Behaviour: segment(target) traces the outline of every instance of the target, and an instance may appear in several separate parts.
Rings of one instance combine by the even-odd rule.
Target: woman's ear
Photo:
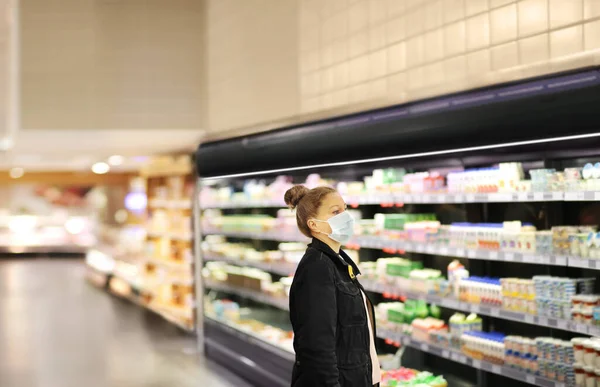
[[[318,230],[316,227],[316,222],[314,220],[310,219],[308,220],[307,221],[307,225],[310,230],[314,232],[317,232]]]

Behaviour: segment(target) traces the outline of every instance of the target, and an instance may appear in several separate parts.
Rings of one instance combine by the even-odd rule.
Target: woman
[[[294,344],[296,359],[292,377],[292,387],[371,387],[379,384],[381,377],[374,341],[375,323],[373,306],[355,276],[359,274],[357,266],[341,248],[352,236],[355,221],[346,210],[346,204],[338,192],[328,187],[318,187],[310,190],[303,186],[295,186],[285,193],[285,202],[292,209],[296,209],[297,224],[300,231],[312,240],[296,271],[290,293],[290,317],[294,332]]]

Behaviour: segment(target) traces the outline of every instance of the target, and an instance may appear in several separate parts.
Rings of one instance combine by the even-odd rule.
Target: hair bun
[[[302,185],[297,185],[287,190],[284,196],[285,203],[291,209],[295,209],[300,201],[309,191],[309,189]]]

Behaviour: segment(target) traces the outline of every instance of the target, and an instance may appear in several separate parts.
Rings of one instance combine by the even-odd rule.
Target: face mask
[[[317,219],[312,219],[319,222],[325,222],[329,224],[332,230],[332,234],[326,234],[333,240],[343,244],[347,243],[352,237],[354,232],[354,220],[352,216],[347,210],[341,213],[330,218],[326,221]]]

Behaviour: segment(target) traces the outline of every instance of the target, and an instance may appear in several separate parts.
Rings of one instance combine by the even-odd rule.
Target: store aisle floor
[[[158,317],[122,300],[115,298],[88,284],[84,278],[84,264],[77,260],[0,260],[0,387],[182,387],[195,386],[218,387],[247,387],[246,383],[231,375],[218,365],[195,355],[195,338],[184,335]]]

